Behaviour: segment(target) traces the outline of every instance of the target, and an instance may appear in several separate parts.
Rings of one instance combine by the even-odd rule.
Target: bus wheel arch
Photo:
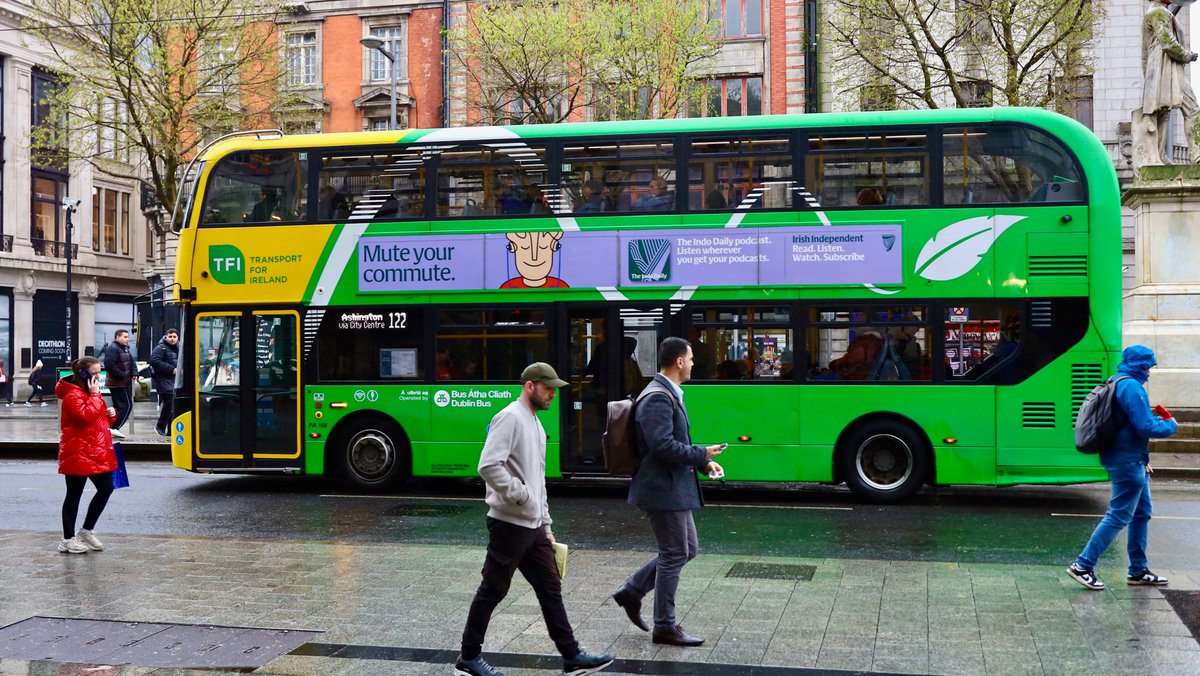
[[[402,426],[388,416],[377,412],[362,411],[342,419],[332,431],[329,437],[326,457],[341,480],[355,490],[369,492],[391,489],[411,478],[412,448],[410,439]]]
[[[924,430],[909,418],[893,413],[876,413],[863,416],[853,421],[843,429],[836,443],[834,457],[835,480],[844,481],[859,500],[876,504],[893,504],[904,500],[920,489],[923,484],[935,482],[935,465],[930,441]]]

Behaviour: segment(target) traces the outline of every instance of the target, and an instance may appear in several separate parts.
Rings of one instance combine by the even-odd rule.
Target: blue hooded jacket
[[[1149,438],[1162,438],[1170,436],[1177,431],[1176,420],[1162,420],[1152,413],[1144,383],[1148,381],[1150,368],[1157,364],[1153,351],[1143,345],[1133,345],[1124,350],[1121,363],[1114,378],[1122,375],[1129,376],[1116,384],[1116,398],[1124,414],[1125,423],[1117,434],[1108,450],[1100,452],[1100,462],[1106,467],[1138,462],[1149,464]]]

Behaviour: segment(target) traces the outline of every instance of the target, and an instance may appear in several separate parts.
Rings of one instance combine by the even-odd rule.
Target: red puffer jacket
[[[59,474],[76,476],[90,476],[114,471],[118,468],[109,425],[116,420],[107,418],[107,404],[100,394],[92,394],[66,377],[56,383],[55,395],[61,402],[60,421],[61,433],[59,459]]]

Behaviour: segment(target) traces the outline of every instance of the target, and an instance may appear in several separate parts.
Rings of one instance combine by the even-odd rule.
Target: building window
[[[964,107],[992,107],[993,95],[991,82],[979,80],[963,80],[961,84],[962,97],[964,101]]]
[[[369,118],[369,131],[385,131],[389,129],[390,124],[390,120],[386,118]]]
[[[128,256],[130,248],[130,205],[131,193],[107,188],[95,188],[93,199],[93,247],[94,251],[115,254],[119,252]]]
[[[154,261],[154,235],[153,228],[147,223],[145,230],[146,239],[145,240],[145,245],[146,253],[145,251],[146,260],[150,262]]]
[[[31,162],[33,166],[65,173],[69,170],[65,154],[58,151],[66,145],[67,121],[65,115],[58,119],[51,119],[55,114],[53,110],[53,100],[61,86],[56,76],[35,67],[32,71],[32,90],[31,126],[36,128],[49,125],[54,132],[48,142],[33,148],[31,154]]]
[[[201,56],[200,63],[201,84],[200,90],[207,94],[220,95],[233,92],[238,83],[238,71],[239,67],[237,51],[237,44],[231,40],[218,40],[204,46]]]
[[[41,256],[65,257],[65,222],[62,214],[61,199],[67,195],[67,184],[65,178],[47,174],[43,172],[34,172],[33,178],[31,242],[34,253]]]
[[[739,77],[708,81],[701,84],[699,90],[689,103],[689,117],[700,117],[762,115],[762,77]]]
[[[1058,90],[1059,106],[1060,112],[1074,119],[1090,129],[1094,129],[1093,102],[1093,76],[1077,76],[1075,77],[1057,78],[1055,83]]]
[[[403,31],[402,26],[391,26],[387,27],[375,27],[370,30],[370,35],[384,41],[383,47],[392,53],[398,61],[394,64],[377,49],[369,49],[369,79],[373,82],[391,81],[393,67],[398,68],[396,75],[398,79],[403,77],[404,70],[400,62],[404,57],[402,41]]]
[[[292,87],[305,87],[317,85],[319,81],[317,66],[317,36],[315,31],[299,33],[291,33],[286,36],[286,51],[285,55],[288,72],[288,84]]]
[[[762,0],[710,0],[710,19],[718,21],[721,26],[722,34],[726,37],[755,36],[762,35]]]

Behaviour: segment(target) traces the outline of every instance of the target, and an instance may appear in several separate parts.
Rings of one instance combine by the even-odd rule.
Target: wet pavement
[[[38,406],[26,407],[18,401],[11,407],[0,405],[0,455],[56,452],[59,435],[58,419],[59,407],[57,400],[48,396],[46,408]],[[133,412],[123,431],[128,436],[124,439],[119,439],[125,452],[166,460],[170,460],[170,451],[167,437],[157,435],[153,429],[158,417],[157,406],[152,400],[135,401]]]
[[[569,517],[560,533],[572,547],[563,596],[578,639],[592,651],[614,651],[620,658],[604,673],[766,676],[821,673],[986,674],[1200,674],[1200,648],[1184,620],[1200,622],[1200,564],[1181,561],[1154,571],[1171,578],[1170,591],[1125,585],[1120,540],[1098,570],[1108,589],[1091,593],[1064,575],[1065,564],[1044,565],[1017,551],[985,559],[968,551],[942,556],[980,535],[942,532],[948,544],[921,557],[889,558],[885,534],[871,530],[871,507],[860,518],[816,523],[811,530],[795,528],[797,509],[779,512],[777,530],[811,542],[849,537],[877,551],[871,558],[846,547],[755,547],[752,539],[733,539],[725,510],[708,509],[700,528],[701,554],[685,568],[678,596],[678,618],[688,631],[708,639],[699,649],[659,646],[630,624],[608,595],[650,555],[644,550],[600,548],[582,533],[572,540]],[[83,555],[59,554],[55,549],[59,534],[0,523],[0,674],[181,674],[204,668],[204,674],[449,674],[484,554],[478,535],[480,515],[475,505],[457,513],[436,515],[467,544],[392,541],[391,533],[334,541],[288,533],[277,537],[100,533],[107,549]],[[560,671],[531,589],[519,576],[491,622],[484,657],[512,676]],[[12,446],[55,437],[57,407],[0,409],[0,433]],[[154,404],[138,402],[129,444],[165,458],[168,446],[153,434]],[[221,509],[220,518],[252,522],[269,516],[270,504],[244,505],[240,515],[201,490],[186,510]],[[1035,519],[1012,528],[1027,531],[1026,547],[1036,551],[1068,537]],[[409,513],[391,515],[376,527],[412,528],[431,516]],[[1016,531],[993,533],[995,542],[1019,540]],[[245,483],[226,478],[216,485],[222,493]],[[228,656],[237,651],[254,653],[255,662]],[[780,554],[807,550],[819,556]]]

